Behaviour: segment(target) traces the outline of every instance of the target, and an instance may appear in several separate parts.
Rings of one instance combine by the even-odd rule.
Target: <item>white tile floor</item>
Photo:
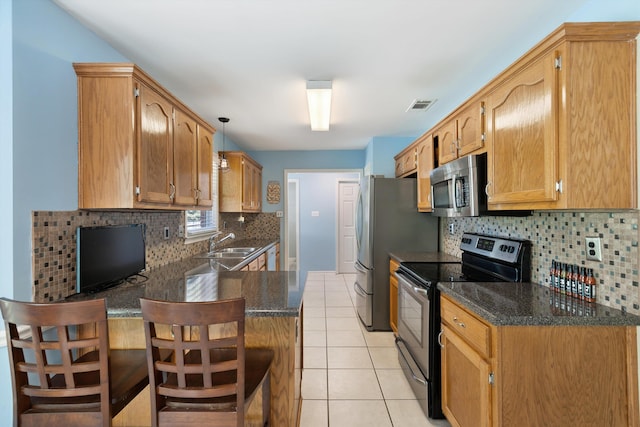
[[[339,275],[332,272],[310,272],[306,281],[304,299],[304,366],[302,384],[302,403],[301,427],[376,427],[451,426],[444,420],[431,420],[424,416],[399,366],[392,332],[369,332],[361,325],[354,308],[355,295],[353,289],[354,275]]]

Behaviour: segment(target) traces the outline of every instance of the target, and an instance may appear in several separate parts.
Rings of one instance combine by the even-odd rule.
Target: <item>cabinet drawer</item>
[[[490,357],[490,327],[459,306],[444,297],[441,299],[441,321],[445,323],[462,338],[470,344],[474,348],[486,357]]]

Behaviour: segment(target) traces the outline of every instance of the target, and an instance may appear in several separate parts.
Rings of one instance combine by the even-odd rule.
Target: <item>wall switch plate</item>
[[[169,227],[164,227],[163,234],[165,240],[168,239],[169,239],[170,235],[169,231]]]
[[[585,237],[586,259],[594,261],[602,261],[601,239],[598,237]]]

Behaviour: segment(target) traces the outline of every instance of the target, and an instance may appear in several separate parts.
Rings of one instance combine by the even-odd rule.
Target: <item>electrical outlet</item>
[[[448,223],[449,234],[451,235],[455,235],[455,223],[450,223],[449,225]]]
[[[585,237],[586,259],[594,261],[602,261],[601,239],[598,237]]]
[[[169,239],[170,236],[169,227],[164,227],[163,235],[165,240]]]
[[[277,211],[276,212],[276,217],[281,218],[283,217],[283,211],[279,210]]]
[[[178,228],[178,236],[180,237],[184,237],[184,225],[180,225]]]

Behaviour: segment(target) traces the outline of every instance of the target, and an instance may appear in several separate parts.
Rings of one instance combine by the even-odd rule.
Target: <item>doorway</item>
[[[354,180],[344,181],[338,180],[338,216],[337,259],[336,263],[337,267],[337,273],[356,273],[355,265],[357,254],[357,246],[355,224],[356,207],[359,188],[359,182]]]
[[[345,182],[358,183],[362,172],[362,170],[285,170],[284,183],[286,181],[284,207],[284,241],[285,267],[292,271],[299,271],[303,281],[308,271],[320,271],[335,272],[339,271],[338,261],[339,245],[339,195],[339,182]]]

